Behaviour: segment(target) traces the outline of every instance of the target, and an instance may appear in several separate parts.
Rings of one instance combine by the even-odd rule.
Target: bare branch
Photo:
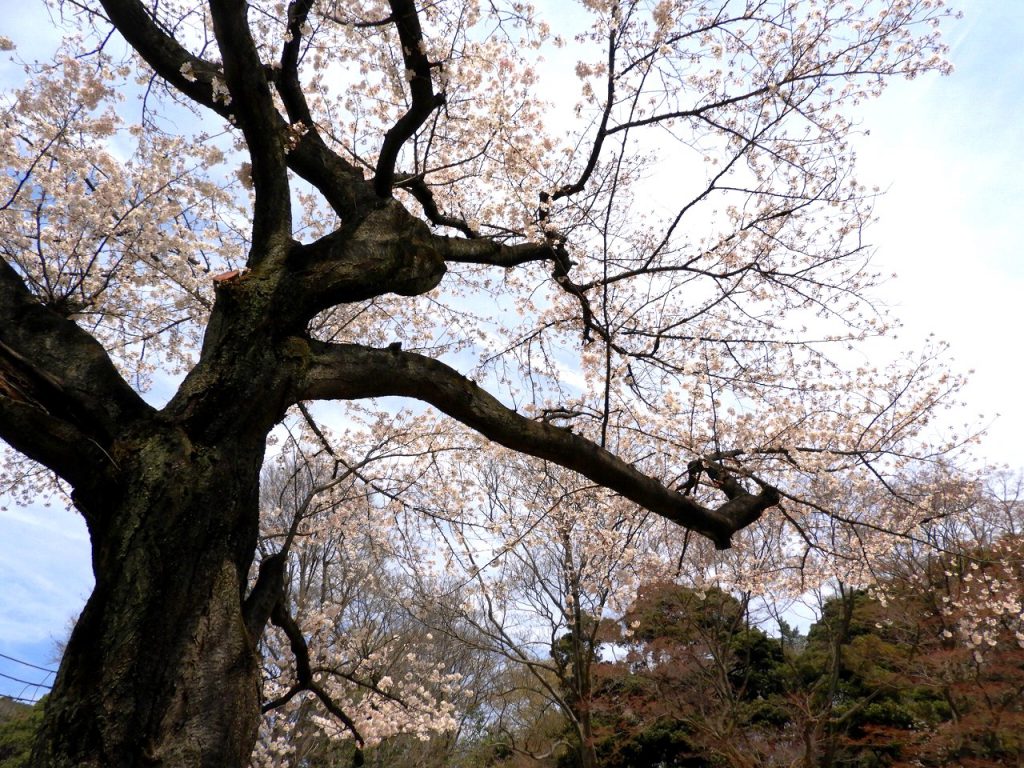
[[[282,599],[277,602],[271,615],[271,621],[285,632],[295,659],[297,683],[280,698],[264,703],[262,710],[266,712],[283,705],[301,691],[311,691],[330,713],[339,719],[352,734],[358,746],[362,747],[364,740],[355,724],[330,696],[313,678],[310,663],[308,646],[300,628],[285,606]]]

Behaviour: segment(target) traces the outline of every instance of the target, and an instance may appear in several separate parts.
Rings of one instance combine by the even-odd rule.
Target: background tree
[[[665,557],[664,534],[655,517],[550,463],[488,452],[489,460],[476,465],[458,467],[450,481],[436,484],[436,489],[468,484],[486,493],[478,505],[467,505],[437,528],[438,550],[444,553],[444,571],[457,575],[461,598],[457,622],[442,629],[494,656],[497,663],[522,668],[526,676],[512,675],[563,714],[568,729],[535,752],[547,755],[563,741],[584,767],[596,764],[592,706],[594,666],[609,638],[606,616],[622,614],[642,580],[663,576],[673,564]],[[440,507],[446,502],[443,495],[432,502]]]
[[[884,607],[884,620],[876,632],[905,649],[910,661],[897,669],[900,687],[911,692],[910,703],[918,713],[910,733],[900,734],[899,764],[1011,765],[1024,759],[1024,744],[1019,737],[1024,711],[1024,624],[1021,603],[1024,585],[1020,495],[1020,475],[996,474],[985,483],[947,483],[937,491],[933,506],[938,515],[925,542],[908,542],[896,550],[886,571],[878,598]],[[965,506],[971,511],[966,515],[948,514]],[[889,737],[883,722],[876,739]]]
[[[842,766],[991,766],[1016,764],[1021,758],[1019,723],[1024,707],[1020,597],[1019,508],[1011,495],[975,483],[947,484],[931,506],[937,516],[922,540],[907,539],[885,560],[877,561],[878,579],[870,590],[835,583],[807,637],[793,643],[791,630],[777,639],[749,625],[749,607],[722,590],[690,588],[670,583],[646,585],[621,622],[625,656],[597,665],[596,720],[601,765],[755,766],[798,765],[819,768]],[[971,515],[951,515],[968,507]]]
[[[368,430],[349,429],[343,441],[349,460],[332,450],[323,431],[295,430],[263,472],[261,558],[286,553],[285,589],[290,618],[263,639],[265,717],[254,763],[279,767],[329,765],[354,758],[353,727],[364,741],[360,756],[366,766],[459,765],[474,750],[488,721],[498,671],[491,656],[465,627],[456,635],[436,628],[450,628],[464,596],[407,569],[421,558],[402,541],[403,528],[381,514],[379,496],[396,494],[418,471],[417,460],[438,458],[428,433],[416,429],[416,421],[399,420]],[[324,696],[349,721],[338,726],[323,711]],[[304,697],[303,675],[317,676],[314,697]]]
[[[621,621],[621,645],[626,651],[620,658],[599,664],[598,703],[600,765],[613,766],[653,765],[680,766],[756,766],[782,764],[787,753],[783,746],[792,739],[786,731],[790,721],[786,697],[791,688],[791,668],[780,641],[752,625],[747,603],[715,587],[695,589],[668,582],[645,584]]]
[[[41,724],[45,697],[32,706],[21,704],[3,696],[0,700],[0,768],[30,768],[30,761],[32,745]]]
[[[958,383],[938,370],[934,350],[892,368],[847,370],[827,353],[886,329],[867,301],[872,282],[862,237],[871,195],[853,179],[847,107],[878,92],[887,77],[946,67],[934,23],[946,15],[940,3],[592,2],[559,20],[581,61],[564,63],[578,98],[548,109],[535,62],[562,40],[523,3],[374,1],[357,9],[316,1],[191,3],[102,0],[64,6],[73,33],[55,62],[30,70],[24,87],[5,96],[0,145],[0,435],[22,458],[5,464],[5,479],[28,497],[54,476],[89,526],[96,584],[65,651],[33,760],[39,766],[242,766],[250,759],[263,706],[258,649],[268,623],[292,638],[286,550],[266,551],[250,581],[260,530],[259,480],[269,434],[303,403],[397,396],[421,401],[446,414],[444,449],[478,447],[468,429],[507,449],[558,464],[724,548],[757,521],[806,541],[837,535],[831,500],[841,488],[882,495],[916,457],[931,459],[956,446],[956,437],[929,444],[919,431]],[[926,516],[917,498],[843,517],[841,525],[906,531]],[[304,670],[301,644],[295,643],[295,695],[314,695],[344,723],[320,673]],[[167,400],[140,395],[157,370],[183,374]],[[146,84],[131,126],[118,100],[133,80]],[[382,419],[366,408],[336,409],[373,429]],[[381,511],[411,511],[399,496],[381,494]],[[656,162],[669,149],[681,153],[678,166]],[[479,492],[450,488],[457,504]],[[663,202],[643,204],[645,183]],[[657,186],[668,168],[673,192]]]
[[[263,483],[264,531],[260,545],[261,557],[286,556],[284,587],[288,610],[277,617],[278,628],[263,637],[265,717],[259,752],[267,765],[280,765],[287,755],[293,765],[304,765],[340,750],[332,744],[338,727],[356,732],[368,746],[400,733],[425,734],[454,730],[454,653],[444,660],[436,654],[430,634],[403,609],[408,590],[394,564],[387,529],[374,521],[370,488],[394,475],[393,460],[414,450],[406,435],[395,435],[382,428],[360,461],[346,466],[321,452],[305,456],[297,442],[291,440],[277,462],[266,469]],[[325,722],[314,701],[337,709],[343,723]],[[361,444],[360,434],[351,434],[347,442],[352,450]],[[314,700],[300,696],[311,687]]]

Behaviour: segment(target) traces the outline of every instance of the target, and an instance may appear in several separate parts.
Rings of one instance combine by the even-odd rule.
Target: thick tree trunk
[[[128,485],[111,499],[90,499],[82,505],[91,528],[96,587],[71,637],[46,711],[45,725],[32,761],[38,768],[115,768],[135,766],[242,768],[247,765],[255,740],[260,716],[259,671],[255,637],[245,628],[243,597],[257,533],[259,473],[264,441],[249,439],[250,445],[196,446],[175,428],[162,428],[121,446],[117,460]],[[104,503],[103,516],[90,515],[90,505]]]

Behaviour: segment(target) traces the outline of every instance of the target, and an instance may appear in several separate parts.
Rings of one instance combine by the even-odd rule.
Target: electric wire
[[[52,685],[43,681],[38,682],[24,679],[4,672],[0,672],[0,679],[23,685],[18,694],[0,691],[0,699],[6,699],[20,703],[32,705],[36,703],[36,699],[26,698],[24,694],[30,689],[38,692],[39,690],[48,691],[52,689]],[[0,652],[0,658],[26,667],[47,673],[46,677],[56,674],[56,670],[26,661]]]

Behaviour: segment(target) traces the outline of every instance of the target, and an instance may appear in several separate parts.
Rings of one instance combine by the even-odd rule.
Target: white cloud
[[[0,539],[0,619],[0,649],[26,643],[50,643],[54,640],[61,640],[69,619],[79,613],[92,587],[89,543],[83,519],[74,512],[59,508],[30,507],[25,509],[11,508],[0,512],[0,528],[5,533]]]

